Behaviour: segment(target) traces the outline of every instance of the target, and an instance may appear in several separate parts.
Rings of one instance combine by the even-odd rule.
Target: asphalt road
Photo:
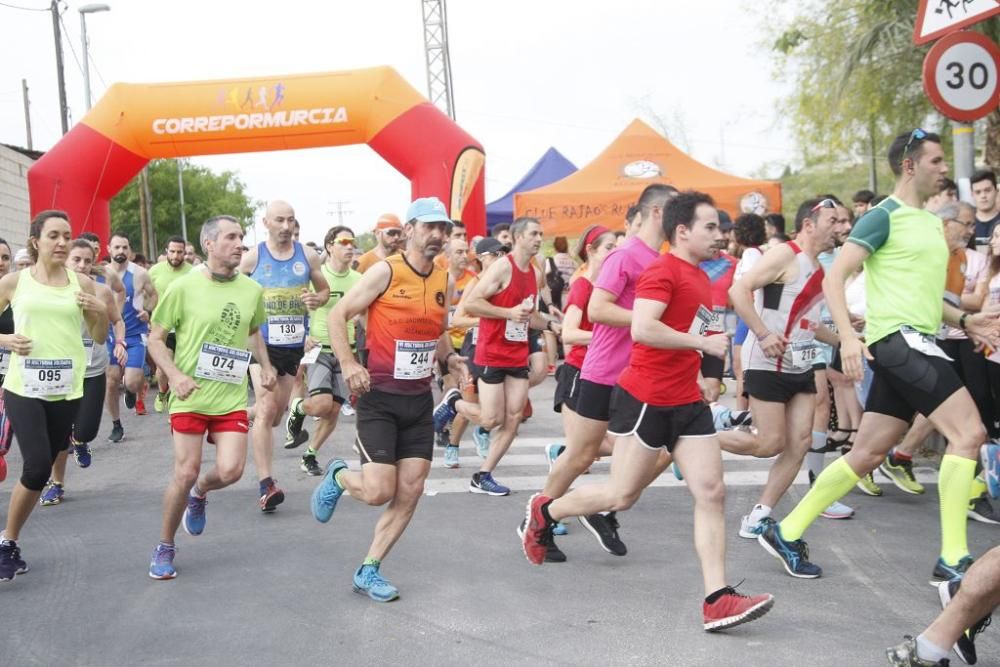
[[[495,477],[516,490],[507,499],[472,495],[464,491],[477,460],[471,441],[464,442],[461,470],[444,470],[439,455],[416,517],[381,570],[402,591],[399,601],[380,605],[351,591],[352,574],[364,556],[379,510],[344,499],[330,524],[317,524],[309,512],[309,495],[317,481],[298,470],[298,452],[276,448],[275,471],[288,499],[273,516],[256,509],[256,478],[250,462],[242,482],[209,496],[207,529],[200,538],[178,534],[177,580],[161,582],[147,578],[148,556],[158,537],[162,493],[173,463],[165,415],[125,416],[126,440],[117,446],[104,441],[110,425],[104,424],[91,467],[83,471],[70,462],[65,503],[35,510],[19,542],[32,571],[0,587],[0,666],[177,664],[190,665],[298,664],[537,665],[884,665],[883,650],[907,633],[916,634],[938,613],[937,592],[927,584],[938,546],[937,492],[932,484],[921,497],[904,495],[885,481],[882,499],[853,493],[845,500],[858,510],[852,521],[819,521],[808,534],[813,560],[825,568],[823,579],[793,580],[755,543],[737,538],[738,518],[754,503],[769,463],[727,458],[729,579],[747,592],[772,592],[778,599],[772,612],[759,621],[716,635],[701,631],[701,580],[692,545],[691,501],[684,487],[667,474],[621,519],[627,557],[607,556],[577,523],[559,541],[570,561],[536,568],[525,562],[515,530],[528,498],[547,474],[543,445],[562,436],[561,424],[550,408],[553,380],[533,390],[535,413]],[[353,418],[344,418],[320,459],[336,454],[352,460]],[[972,523],[968,529],[972,552],[980,553],[1000,541],[1000,527]],[[979,639],[980,665],[1000,664],[1000,632],[990,627]],[[600,461],[582,483],[600,482],[608,473],[608,464]],[[783,515],[807,488],[798,483],[776,513]],[[6,514],[11,478],[0,486],[0,515]],[[15,450],[9,457],[12,478],[21,470]],[[922,480],[934,480],[933,470],[920,470]]]

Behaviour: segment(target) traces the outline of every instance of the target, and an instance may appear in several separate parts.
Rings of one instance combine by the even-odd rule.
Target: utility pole
[[[58,85],[61,125],[63,136],[69,131],[68,121],[68,107],[66,95],[63,61],[63,55],[61,43],[61,35],[58,2],[58,0],[52,0],[50,8],[52,17],[55,46]]]
[[[22,79],[22,88],[24,112],[26,133],[27,147],[29,150],[33,149],[33,142],[31,126],[29,93],[26,79]]]
[[[350,214],[354,212],[349,209],[345,209],[344,205],[351,202],[348,200],[339,200],[337,201],[331,201],[327,203],[336,206],[336,211],[329,210],[327,214],[331,216],[333,215],[337,215],[338,221],[338,225],[344,225],[344,218],[345,214]]]
[[[971,177],[975,168],[975,135],[973,123],[952,121],[954,165],[954,179],[959,188],[959,198],[971,202]]]
[[[146,184],[147,182],[147,171],[145,167],[139,172],[138,192],[139,198],[140,233],[141,237],[140,245],[143,253],[147,253],[148,243],[147,227],[148,219],[147,198],[148,192]]]
[[[422,0],[426,67],[428,84],[428,96],[430,101],[453,120],[455,119],[455,112],[447,28],[446,0]]]
[[[180,212],[181,230],[182,236],[186,246],[188,242],[188,235],[186,225],[186,218],[184,194],[183,183],[183,164],[180,158],[175,160],[177,167]]]

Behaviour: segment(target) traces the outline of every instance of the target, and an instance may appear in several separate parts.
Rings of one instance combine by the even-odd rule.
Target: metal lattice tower
[[[421,0],[423,13],[425,52],[428,88],[428,96],[431,102],[454,120],[455,112],[447,32],[446,0]]]

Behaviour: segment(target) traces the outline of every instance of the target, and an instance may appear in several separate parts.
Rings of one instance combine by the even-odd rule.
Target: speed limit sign
[[[997,79],[1000,72],[1000,47],[979,32],[960,31],[946,36],[934,44],[925,58],[923,69],[923,83],[925,91],[936,108],[953,121],[972,122],[986,116],[1000,106],[1000,84]]]

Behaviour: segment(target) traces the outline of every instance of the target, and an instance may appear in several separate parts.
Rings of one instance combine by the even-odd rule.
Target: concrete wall
[[[5,146],[0,145],[0,236],[10,242],[12,253],[25,246],[30,218],[30,212],[27,179],[27,173],[34,160]]]

